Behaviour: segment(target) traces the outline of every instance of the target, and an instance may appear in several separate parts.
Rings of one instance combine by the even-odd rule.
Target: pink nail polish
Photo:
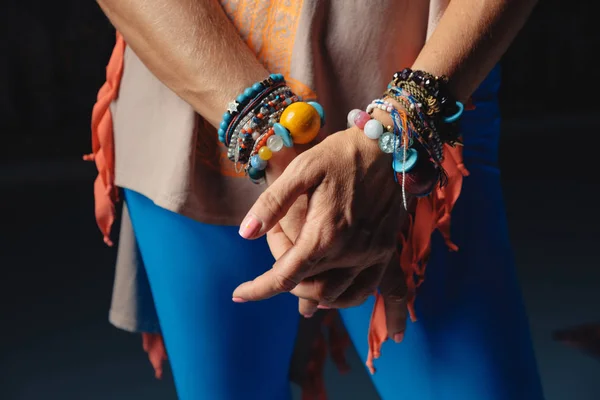
[[[303,314],[304,318],[308,318],[307,319],[312,317],[314,314]]]
[[[244,299],[239,297],[233,297],[232,300],[233,302],[238,303],[243,303],[248,302]]]
[[[322,305],[318,305],[317,307],[318,309],[327,310],[331,309],[331,307],[326,306]]]
[[[262,226],[261,222],[252,216],[248,215],[243,221],[240,226],[239,233],[243,238],[248,239],[254,237],[260,230]]]
[[[401,343],[404,337],[404,332],[399,332],[401,333],[396,333],[393,338],[396,343]]]

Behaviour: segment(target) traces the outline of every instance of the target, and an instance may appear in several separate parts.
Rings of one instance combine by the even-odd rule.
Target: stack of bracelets
[[[271,74],[266,80],[256,83],[247,89],[233,101],[229,103],[218,131],[219,139],[228,149],[228,158],[235,163],[236,172],[244,170],[253,183],[262,183],[265,179],[265,171],[267,164],[273,153],[280,151],[284,147],[291,147],[295,144],[307,144],[314,139],[325,122],[324,111],[321,105],[315,102],[302,102],[300,97],[294,94],[287,85],[281,74]]]
[[[442,149],[446,143],[452,146],[461,145],[458,123],[464,109],[463,104],[453,99],[446,88],[448,80],[445,76],[438,77],[422,71],[405,69],[395,74],[382,98],[374,100],[364,111],[355,109],[348,114],[348,126],[355,126],[364,131],[366,136],[377,141],[382,152],[392,154],[392,166],[395,180],[402,185],[404,204],[406,208],[406,194],[421,197],[429,195],[438,183],[443,186],[447,178],[442,167],[444,154]],[[302,102],[300,97],[294,94],[280,74],[272,74],[266,80],[255,83],[229,104],[218,131],[219,139],[228,149],[228,158],[235,163],[236,172],[244,170],[254,183],[264,183],[266,164],[274,153],[285,147],[291,147],[295,144],[306,144],[314,140],[325,121],[324,110],[317,102]],[[390,114],[393,125],[385,126],[370,115],[377,108]],[[394,99],[401,107],[397,108],[387,99]]]
[[[425,72],[405,69],[403,71],[395,73],[383,97],[375,100],[367,107],[366,112],[361,110],[352,110],[348,115],[348,125],[360,128],[368,138],[377,140],[381,150],[392,155],[392,164],[395,180],[402,185],[404,205],[406,209],[406,193],[420,198],[429,195],[439,181],[441,187],[447,179],[442,167],[444,143],[453,146],[461,144],[459,134],[458,121],[464,110],[463,104],[453,99],[446,89],[448,78],[435,76]],[[393,122],[392,126],[386,126],[370,116],[375,108],[389,113]],[[402,109],[398,109],[386,99],[392,99],[401,105]]]

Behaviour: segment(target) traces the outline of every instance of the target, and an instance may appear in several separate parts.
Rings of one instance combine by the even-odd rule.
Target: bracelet
[[[247,88],[234,100],[228,103],[227,110],[224,114],[218,132],[219,138],[222,143],[225,143],[225,135],[227,130],[235,116],[239,114],[240,107],[243,108],[265,90],[278,83],[285,82],[282,74],[271,74],[268,78],[262,81],[258,82]]]
[[[299,144],[307,144],[314,140],[325,121],[325,116],[323,108],[319,103],[313,102],[296,102],[286,107],[281,114],[279,121],[272,124],[256,141],[250,154],[250,161],[246,166],[246,172],[252,182],[259,184],[264,182],[265,174],[267,165],[273,154],[279,151],[284,147],[292,147],[294,143]]]
[[[460,139],[460,132],[457,123],[464,110],[464,105],[451,96],[447,88],[448,78],[444,76],[435,76],[424,71],[414,71],[406,67],[404,70],[395,73],[388,87],[388,95],[400,97],[413,97],[412,105],[418,104],[419,111],[429,119],[429,124],[437,134],[442,143],[453,145],[461,144]]]
[[[383,99],[375,99],[367,106],[366,112],[357,109],[350,111],[347,118],[349,126],[356,126],[364,132],[367,137],[378,141],[379,148],[385,153],[392,154],[392,165],[395,181],[400,182],[402,187],[404,208],[407,208],[407,193],[417,197],[428,196],[444,174],[435,162],[432,162],[431,157],[425,143],[419,142],[419,136],[414,126],[415,114],[397,110],[392,103]],[[388,113],[392,118],[393,126],[384,126],[380,121],[373,119],[370,114],[376,109],[380,109]],[[417,143],[412,139],[417,137]]]
[[[295,144],[306,144],[314,140],[325,121],[325,114],[322,106],[315,102],[304,102],[287,87],[283,76],[279,74],[271,74],[268,78],[249,87],[233,101],[228,104],[227,112],[223,116],[218,133],[220,141],[228,148],[227,157],[235,164],[236,173],[244,170],[251,180],[256,183],[264,182],[265,172],[269,158],[284,147],[291,147]]]

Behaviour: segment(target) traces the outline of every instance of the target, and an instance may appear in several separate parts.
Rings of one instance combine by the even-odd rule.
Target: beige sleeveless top
[[[221,0],[222,5],[242,37],[272,73],[282,73],[294,91],[305,98],[317,99],[325,108],[327,123],[320,137],[345,129],[347,111],[355,108],[364,109],[371,100],[380,97],[394,72],[412,64],[425,42],[426,38],[445,7],[445,0],[230,0]],[[136,191],[150,198],[159,206],[206,223],[232,225],[238,224],[264,187],[252,184],[247,178],[236,173],[217,139],[216,131],[202,120],[191,107],[153,76],[131,49],[125,50],[124,69],[118,99],[111,106],[114,124],[116,185]]]

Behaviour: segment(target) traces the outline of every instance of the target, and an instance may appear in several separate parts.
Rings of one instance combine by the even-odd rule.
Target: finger
[[[385,270],[379,289],[383,298],[387,324],[388,336],[397,343],[403,340],[408,312],[406,302],[407,287],[404,274],[400,266],[399,259],[396,255],[390,262]]]
[[[246,239],[255,239],[263,235],[273,227],[280,219],[284,217],[289,209],[300,196],[318,185],[320,181],[322,169],[318,167],[318,163],[309,163],[305,155],[301,155],[294,160],[285,170],[281,176],[273,182],[269,188],[261,194],[248,213],[241,224],[239,234]]]
[[[277,260],[271,269],[251,281],[243,283],[234,290],[233,297],[248,301],[254,301],[263,300],[284,292],[288,292],[295,288],[300,282],[306,278],[315,274],[314,267],[320,260],[322,256],[322,250],[318,235],[311,234],[310,228],[305,225],[302,229],[296,243]]]
[[[293,243],[283,230],[280,224],[276,224],[267,234],[267,242],[269,246],[271,252],[276,261],[278,259],[293,246]]]
[[[292,292],[296,296],[304,299],[311,300],[319,304],[327,306],[335,302],[338,297],[348,289],[360,272],[359,268],[347,268],[341,268],[331,269],[311,277],[300,282]]]
[[[358,274],[354,281],[336,300],[336,301],[330,304],[332,307],[339,308],[347,308],[357,306],[365,302],[369,296],[374,295],[385,271],[386,264],[378,264],[363,270],[363,271]]]
[[[310,318],[315,314],[318,309],[319,303],[316,301],[300,298],[299,299],[299,313],[305,317],[306,318]]]
[[[295,147],[288,148],[284,146],[281,150],[273,154],[273,157],[269,161],[267,165],[266,172],[266,176],[267,184],[270,185],[275,181],[274,177],[275,178],[279,177],[284,172],[286,168],[293,160],[298,154],[296,151]]]

